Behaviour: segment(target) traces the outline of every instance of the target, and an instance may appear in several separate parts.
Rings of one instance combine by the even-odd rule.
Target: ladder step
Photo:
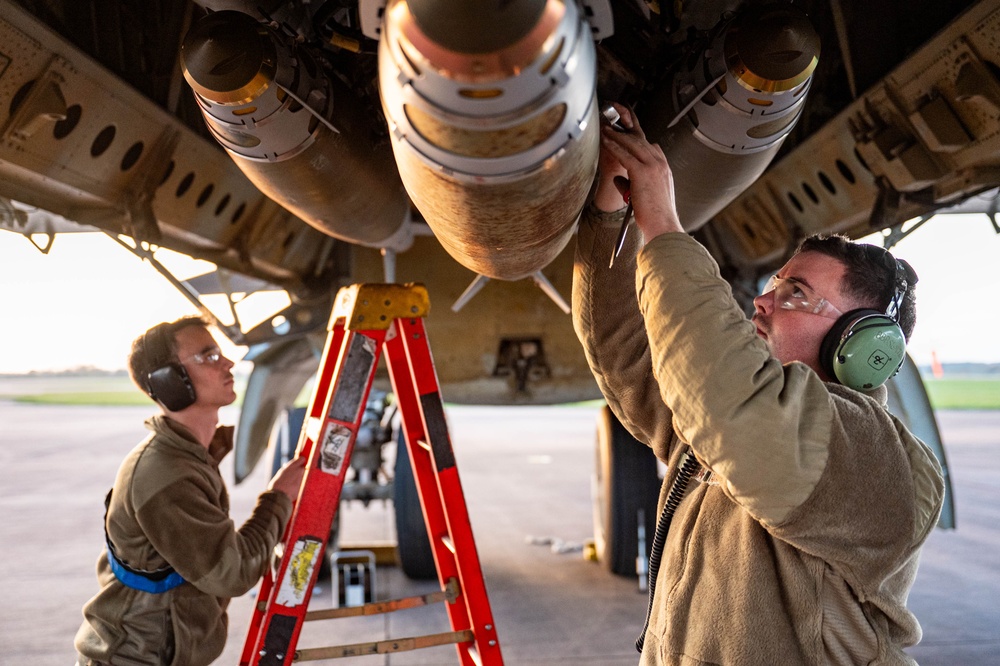
[[[442,543],[452,554],[456,554],[456,549],[453,541],[450,536],[446,535],[441,535],[440,539]]]
[[[352,607],[334,608],[310,611],[305,614],[304,620],[308,621],[349,617],[370,616],[425,606],[433,603],[446,602],[452,603],[459,597],[459,585],[457,579],[450,578],[445,589],[437,592],[416,596],[381,602],[376,602]]]
[[[329,647],[300,649],[296,651],[294,661],[308,661],[378,654],[385,654],[420,649],[442,645],[473,642],[475,636],[473,630],[464,630],[421,636]]]

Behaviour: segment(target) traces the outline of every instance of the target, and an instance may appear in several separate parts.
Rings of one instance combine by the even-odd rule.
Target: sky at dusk
[[[192,304],[151,267],[101,233],[59,234],[47,256],[43,254],[26,239],[14,233],[0,231],[0,373],[60,370],[86,366],[121,370],[132,339],[153,324],[197,312]],[[1000,317],[996,289],[1000,256],[1000,240],[985,215],[938,215],[892,249],[896,255],[909,261],[918,274],[918,322],[908,350],[919,365],[929,365],[933,351],[941,362],[1000,362]],[[174,254],[170,265],[180,279],[196,275],[211,266]],[[226,354],[237,361],[245,349],[223,344]],[[156,256],[166,263],[168,252],[162,251]]]

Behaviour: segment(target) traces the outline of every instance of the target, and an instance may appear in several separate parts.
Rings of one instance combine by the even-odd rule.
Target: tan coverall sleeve
[[[292,504],[287,496],[278,491],[267,491],[261,494],[251,515],[244,524],[237,529],[225,510],[212,498],[216,490],[213,484],[192,475],[160,490],[155,500],[146,502],[138,508],[137,518],[152,546],[189,582],[202,591],[220,597],[237,597],[249,591],[260,579],[269,563],[273,551],[291,514]]]
[[[812,493],[826,465],[833,414],[829,394],[820,377],[799,362],[782,367],[733,298],[728,284],[720,276],[718,267],[705,248],[687,234],[667,233],[652,240],[638,255],[636,285],[651,350],[652,369],[664,401],[673,412],[674,426],[682,439],[689,442],[700,459],[725,480],[727,492],[758,519],[773,525],[781,522]]]
[[[674,438],[670,410],[661,398],[653,373],[645,326],[639,310],[635,289],[635,258],[640,242],[640,234],[634,229],[630,230],[624,247],[612,269],[608,265],[624,212],[602,213],[591,205],[584,210],[579,227],[574,269],[572,304],[574,326],[596,380],[611,409],[626,428],[639,440],[652,447],[658,457],[667,461]]]

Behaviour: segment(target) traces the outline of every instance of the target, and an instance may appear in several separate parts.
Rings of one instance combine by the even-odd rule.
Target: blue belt
[[[107,531],[107,512],[110,504],[111,490],[106,497],[105,504],[106,508],[104,525],[108,559],[112,571],[117,579],[127,587],[150,593],[157,594],[165,592],[179,586],[185,582],[182,576],[170,566],[153,571],[134,569],[120,560],[116,553]]]
[[[155,594],[163,593],[181,585],[185,582],[182,576],[170,567],[156,572],[142,572],[131,568],[119,561],[109,546],[108,553],[108,559],[112,572],[121,583],[128,587]]]

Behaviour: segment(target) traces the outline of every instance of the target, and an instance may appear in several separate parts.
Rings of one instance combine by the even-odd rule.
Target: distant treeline
[[[115,370],[109,370],[103,369],[93,366],[80,366],[75,368],[58,371],[31,371],[27,373],[0,373],[0,377],[8,377],[12,378],[19,377],[105,377],[128,376],[127,370],[123,369]]]
[[[940,365],[943,377],[954,376],[967,376],[971,375],[996,376],[1000,375],[1000,363],[944,363]],[[923,365],[917,367],[924,378],[934,377],[931,365]]]
[[[118,376],[125,377],[129,374],[126,369],[110,370],[103,369],[93,366],[80,366],[75,368],[58,371],[31,371],[27,373],[0,373],[0,377],[114,377]],[[944,363],[941,367],[944,376],[990,375],[995,376],[1000,376],[1000,363],[973,363]],[[922,365],[917,367],[923,377],[933,377],[933,370],[931,365]]]

